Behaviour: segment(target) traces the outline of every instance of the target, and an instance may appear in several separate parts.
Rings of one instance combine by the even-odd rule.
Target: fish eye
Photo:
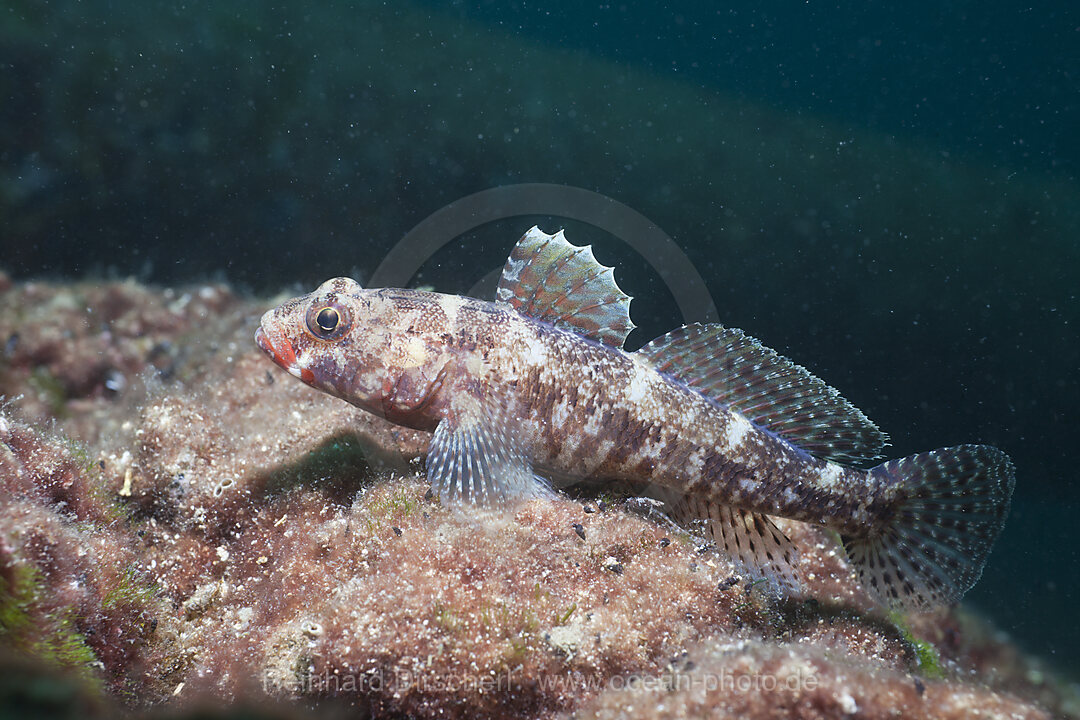
[[[343,307],[336,303],[314,304],[307,313],[307,323],[308,329],[315,337],[325,340],[331,340],[343,334],[347,326],[347,315]]]
[[[316,316],[316,323],[320,329],[327,333],[333,332],[336,328],[340,319],[338,312],[330,307],[324,307]]]

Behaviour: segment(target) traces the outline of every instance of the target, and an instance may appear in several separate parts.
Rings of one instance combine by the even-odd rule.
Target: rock
[[[731,563],[711,549],[702,552],[668,526],[614,504],[587,516],[587,543],[581,503],[565,497],[531,501],[506,514],[441,507],[413,462],[426,445],[426,435],[402,430],[283,377],[250,342],[251,329],[262,308],[221,289],[176,293],[123,284],[93,288],[16,285],[0,298],[82,297],[94,317],[112,317],[112,327],[89,328],[67,300],[54,304],[53,324],[24,323],[13,362],[0,366],[0,386],[13,397],[0,413],[0,603],[8,619],[0,644],[21,657],[33,657],[95,682],[102,706],[179,708],[211,696],[232,702],[329,700],[359,712],[420,717],[588,716],[673,717],[728,713],[750,718],[774,716],[778,706],[794,717],[883,717],[895,706],[907,717],[1076,717],[1074,701],[1057,678],[962,609],[898,622],[883,615],[857,586],[832,536],[792,521],[783,528],[798,546],[810,601],[780,600],[742,590]],[[112,395],[73,369],[76,353],[100,348],[131,381]],[[32,380],[44,369],[64,390],[46,402]],[[153,362],[163,351],[171,356],[167,376]],[[191,342],[192,332],[202,332],[214,341]]]

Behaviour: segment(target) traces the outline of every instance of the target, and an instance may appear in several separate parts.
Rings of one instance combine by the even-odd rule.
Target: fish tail
[[[919,454],[883,463],[869,471],[897,489],[897,500],[888,522],[865,536],[843,538],[845,549],[863,584],[879,602],[897,611],[923,611],[957,602],[979,578],[989,552],[1004,523],[1015,482],[1013,464],[999,449],[982,445],[963,445]]]

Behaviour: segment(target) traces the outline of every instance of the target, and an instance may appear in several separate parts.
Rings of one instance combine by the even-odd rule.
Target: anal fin
[[[679,493],[667,498],[673,518],[682,525],[701,532],[715,543],[718,549],[729,556],[740,571],[752,577],[766,580],[773,589],[784,596],[798,596],[803,591],[797,568],[799,552],[795,546],[767,515],[692,497]]]

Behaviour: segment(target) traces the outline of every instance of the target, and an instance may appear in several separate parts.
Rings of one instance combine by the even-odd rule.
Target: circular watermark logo
[[[548,183],[527,183],[496,187],[469,195],[447,205],[427,217],[404,236],[385,257],[368,282],[372,287],[406,287],[423,265],[439,250],[465,233],[489,223],[518,216],[541,215],[567,218],[588,224],[607,232],[633,249],[655,270],[674,297],[685,323],[719,321],[716,307],[703,279],[680,247],[658,226],[636,210],[607,196],[581,188]],[[501,262],[472,288],[494,287],[502,267]]]

